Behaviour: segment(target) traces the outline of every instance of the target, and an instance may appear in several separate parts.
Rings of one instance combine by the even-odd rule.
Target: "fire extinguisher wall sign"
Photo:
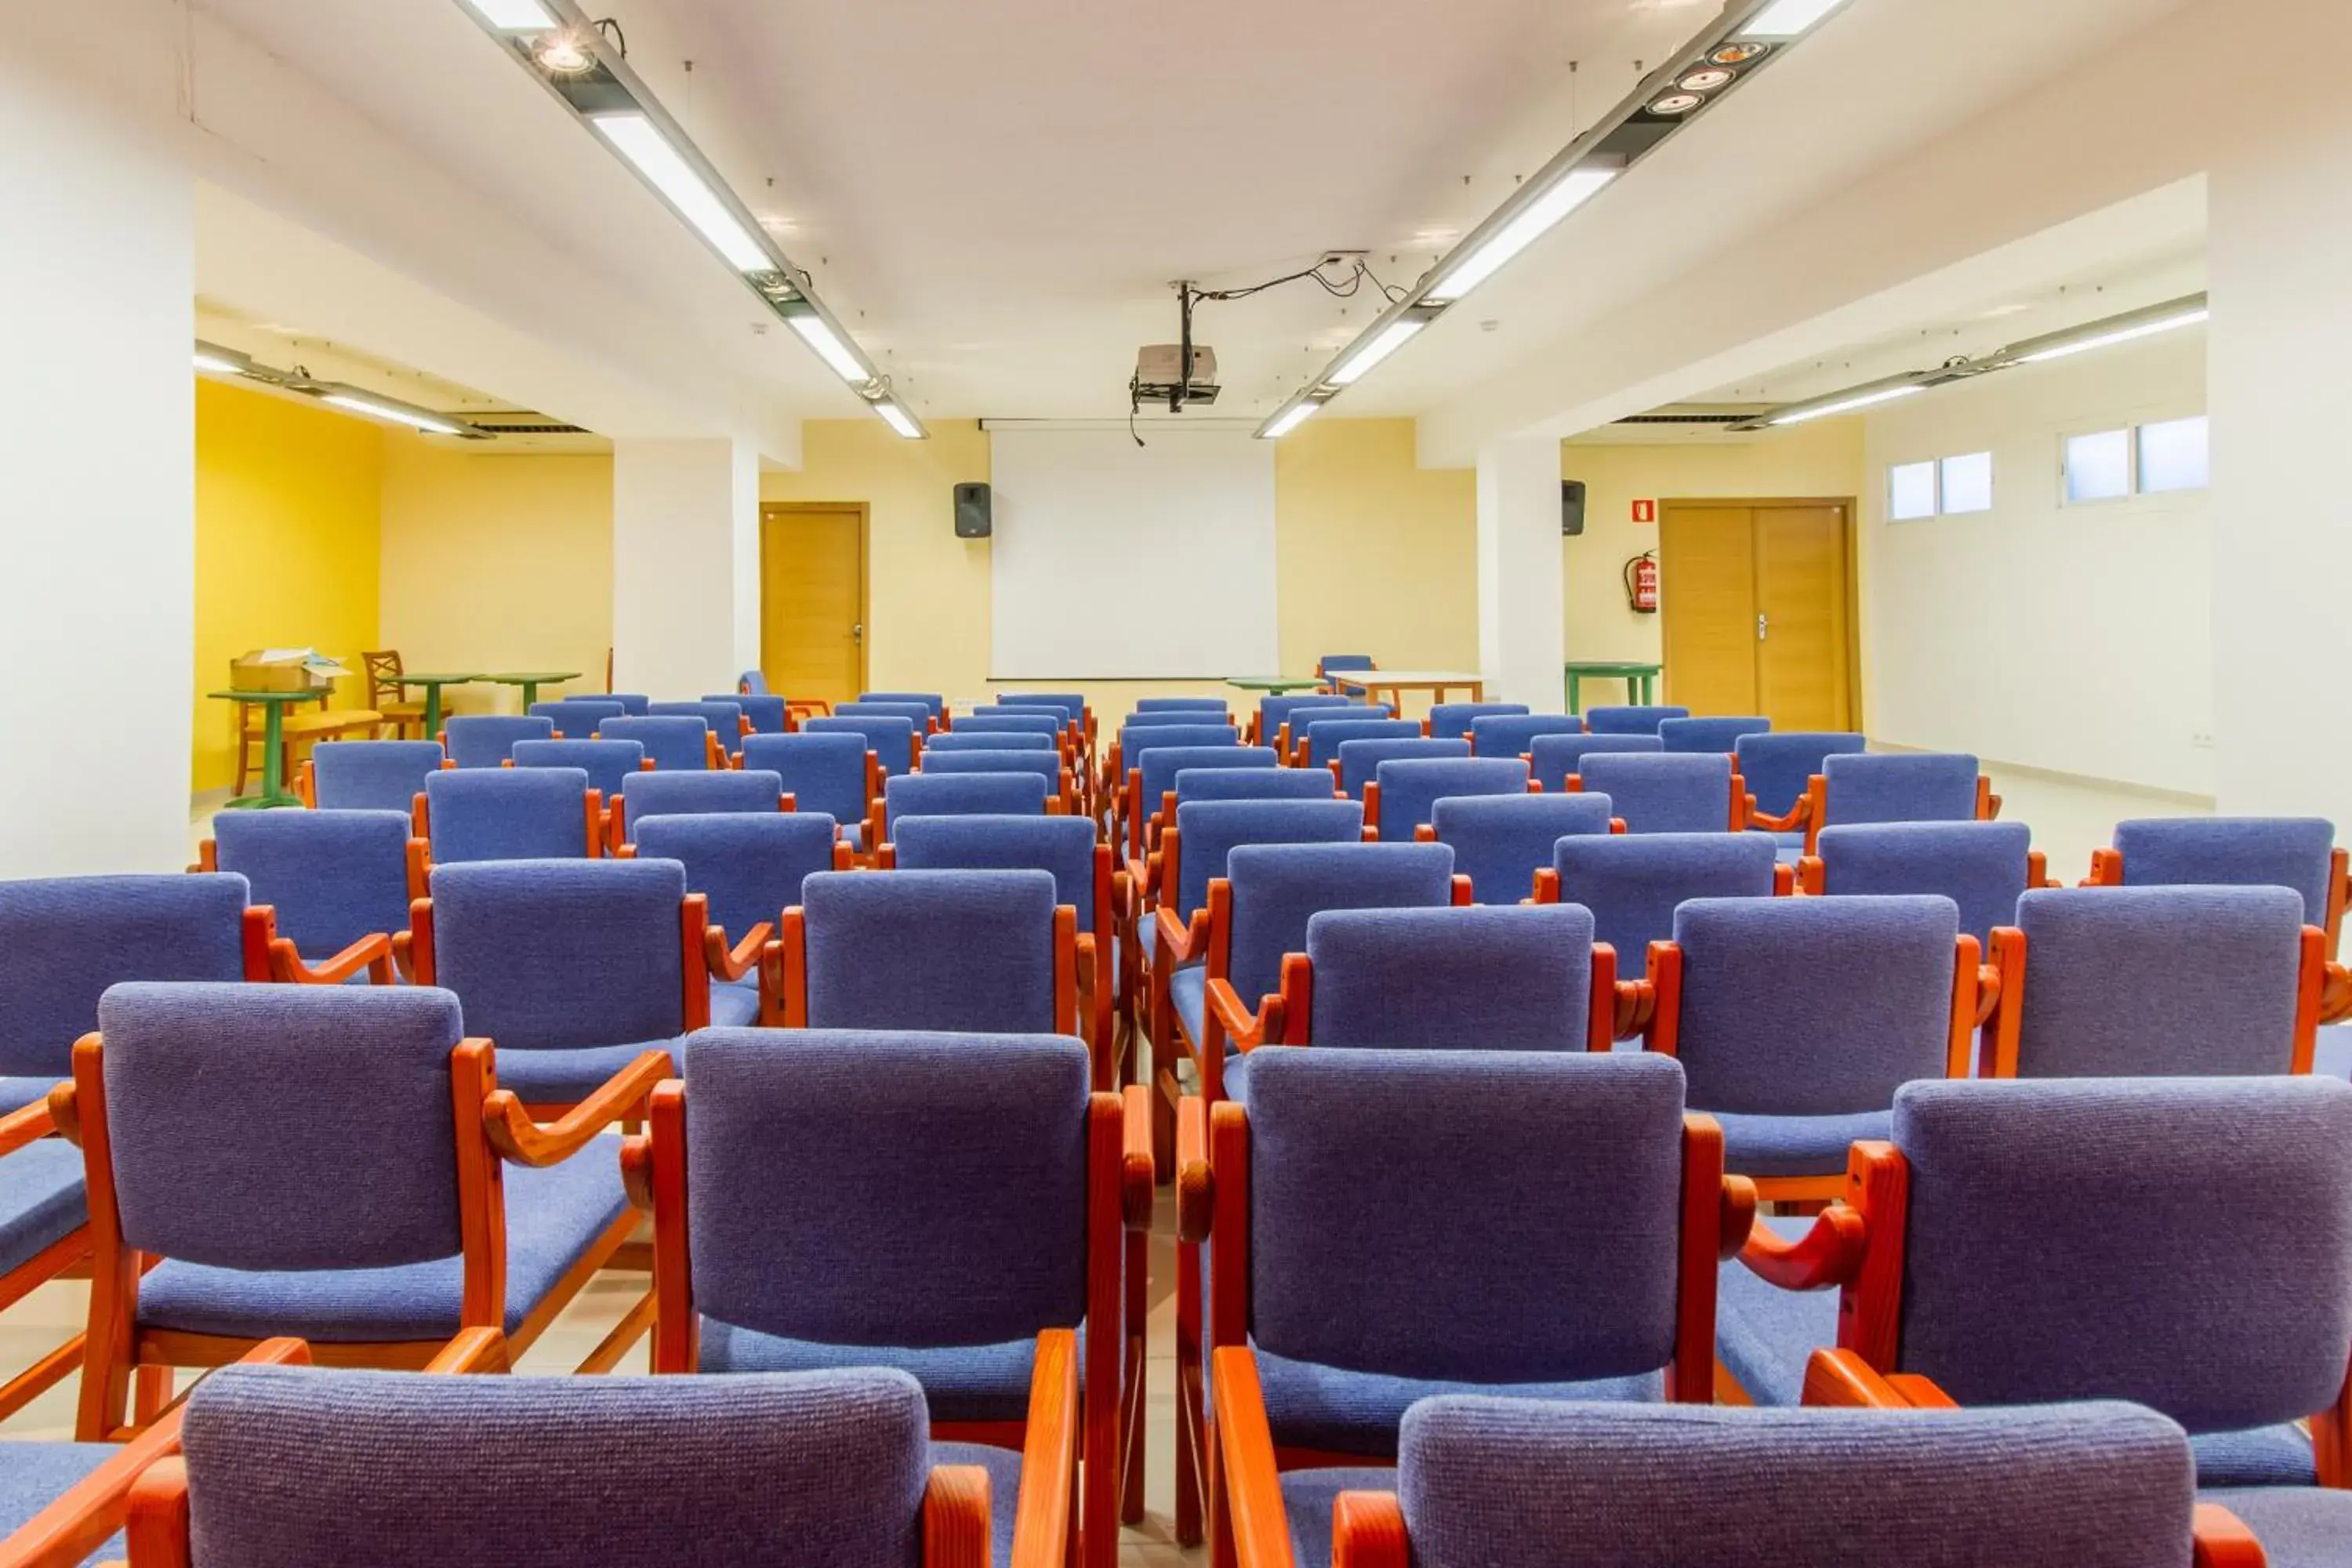
[[[1658,611],[1660,581],[1657,558],[1654,552],[1644,552],[1624,563],[1623,575],[1630,608],[1635,613],[1653,614]]]

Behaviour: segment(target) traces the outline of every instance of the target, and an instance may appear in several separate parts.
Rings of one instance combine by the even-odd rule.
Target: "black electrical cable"
[[[610,33],[617,45],[621,57],[625,59],[628,53],[625,32],[617,19],[610,17],[594,20],[593,26],[601,33]]]

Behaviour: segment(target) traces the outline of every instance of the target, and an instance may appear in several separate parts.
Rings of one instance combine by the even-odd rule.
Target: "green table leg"
[[[283,771],[281,764],[283,738],[282,717],[283,703],[271,701],[265,703],[265,755],[262,771],[262,788],[257,795],[235,797],[225,803],[227,807],[236,809],[261,809],[298,806],[301,804],[299,798],[285,791]]]
[[[1638,677],[1639,691],[1638,703],[1646,706],[1654,704],[1654,677],[1646,672]]]
[[[1580,676],[1571,669],[1567,676],[1567,710],[1571,715],[1580,715]]]
[[[442,725],[441,685],[436,682],[427,684],[425,714],[425,739],[438,738]]]
[[[523,710],[526,714],[538,700],[536,693],[537,682],[520,682]]]

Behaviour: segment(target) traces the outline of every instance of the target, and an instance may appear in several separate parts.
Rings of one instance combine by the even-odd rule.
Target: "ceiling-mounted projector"
[[[1190,403],[1213,403],[1221,389],[1216,381],[1216,357],[1213,348],[1193,344],[1189,376],[1184,366],[1185,345],[1171,343],[1140,347],[1130,387],[1132,405],[1139,407],[1146,402],[1165,402],[1172,412]]]

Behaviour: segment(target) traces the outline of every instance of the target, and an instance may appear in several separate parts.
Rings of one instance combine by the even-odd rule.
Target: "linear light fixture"
[[[461,433],[457,426],[436,416],[374,397],[337,391],[320,394],[320,401],[339,408],[435,434],[456,436]]]
[[[590,20],[574,0],[462,0],[465,7],[513,60],[604,143],[780,317],[894,430],[909,439],[925,439],[926,429],[812,289],[809,274],[791,261],[629,64],[622,49]],[[542,47],[545,34],[560,30],[567,47],[562,53]]]
[[[1774,412],[1767,421],[1773,426],[1793,426],[1822,417],[1854,411],[1916,394],[1926,389],[1923,383],[1906,376],[1895,384],[1832,395],[1829,398],[1796,405]]]
[[[251,363],[248,357],[198,342],[193,354],[194,369],[204,373],[226,375],[242,375],[250,373]]]
[[[493,433],[462,419],[395,398],[339,383],[317,381],[299,369],[282,372],[258,363],[242,353],[197,340],[194,344],[193,367],[201,374],[236,376],[306,396],[341,409],[435,434],[487,441]]]
[[[1267,417],[1255,432],[1261,438],[1279,438],[1401,346],[1403,338],[1391,336],[1402,321],[1416,321],[1407,338],[1486,281],[1658,147],[1839,9],[1849,0],[1731,0],[1719,16],[1601,118],[1560,151],[1435,263],[1414,286],[1360,333],[1313,379]]]
[[[2002,351],[2020,363],[2042,363],[2208,321],[2210,313],[2205,297],[2201,293],[2090,324],[2085,327],[2028,341]]]

